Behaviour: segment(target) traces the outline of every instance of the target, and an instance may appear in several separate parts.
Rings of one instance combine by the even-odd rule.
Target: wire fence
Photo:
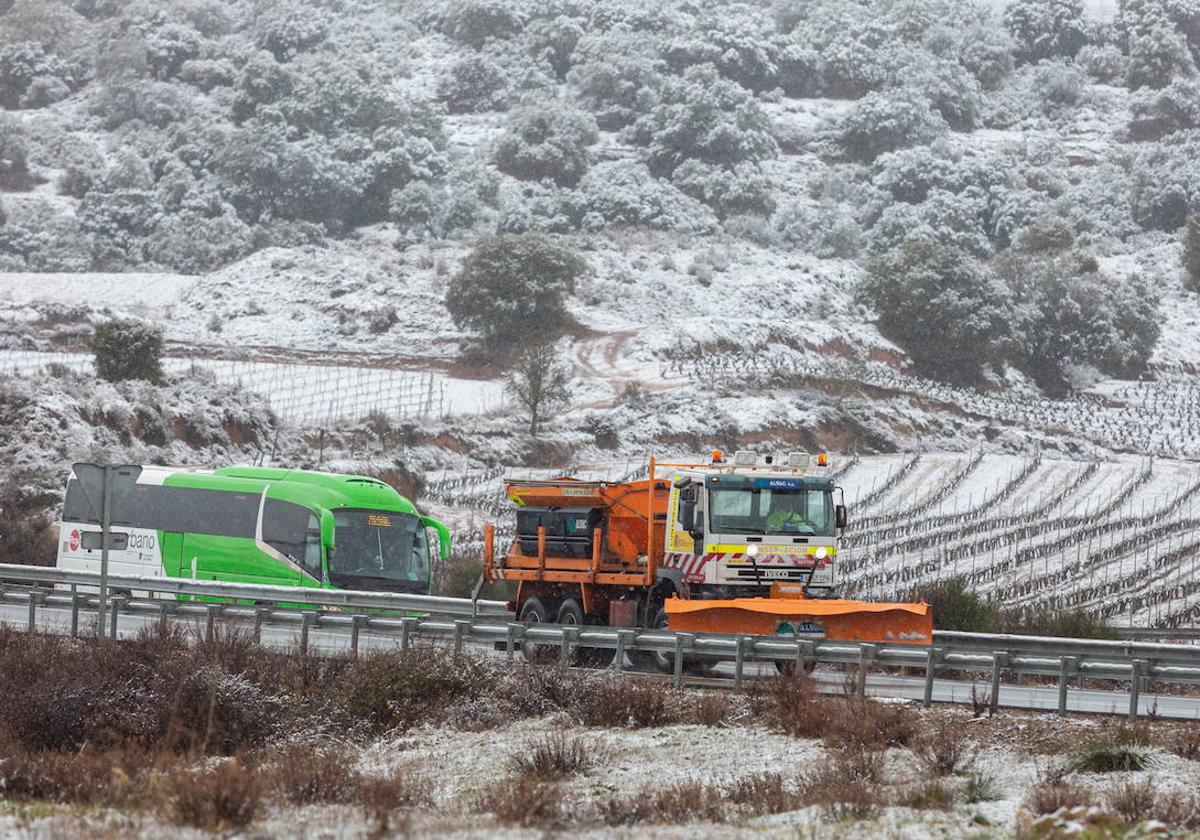
[[[220,359],[165,357],[162,365],[167,375],[207,375],[222,383],[232,383],[263,395],[281,419],[300,426],[325,426],[356,421],[375,413],[393,420],[437,419],[452,414],[481,414],[505,407],[502,391],[492,383],[454,381],[434,372],[386,368]],[[58,370],[86,374],[95,372],[91,354],[82,353],[0,350],[0,374],[26,376]]]

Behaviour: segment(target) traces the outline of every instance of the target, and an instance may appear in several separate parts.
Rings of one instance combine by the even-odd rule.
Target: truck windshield
[[[737,488],[719,489],[713,488],[710,493],[710,522],[712,532],[722,534],[812,535],[832,535],[832,494],[826,490]]]
[[[422,593],[428,590],[430,573],[429,542],[419,519],[411,514],[372,510],[342,509],[334,511],[335,527],[335,549],[329,556],[330,581],[336,586],[349,589],[383,590]]]

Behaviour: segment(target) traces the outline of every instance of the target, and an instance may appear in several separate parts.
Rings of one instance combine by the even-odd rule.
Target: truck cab
[[[846,523],[846,507],[840,503],[840,492],[827,470],[825,456],[818,456],[816,466],[805,453],[792,453],[780,461],[751,452],[737,452],[730,463],[717,451],[710,466],[680,468],[672,473],[665,548],[660,573],[677,581],[701,598],[710,587],[717,595],[728,587],[768,588],[775,583],[803,584],[809,597],[832,597],[839,533]]]

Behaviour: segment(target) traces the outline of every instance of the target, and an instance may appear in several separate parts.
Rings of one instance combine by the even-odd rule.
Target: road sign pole
[[[111,521],[111,505],[112,475],[113,467],[106,465],[104,469],[101,526],[101,559],[97,632],[99,636],[103,636],[106,625],[107,585],[109,561],[109,552]]]

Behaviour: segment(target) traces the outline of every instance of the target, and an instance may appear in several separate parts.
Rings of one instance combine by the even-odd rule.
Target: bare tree
[[[529,412],[530,422],[529,430],[531,435],[536,435],[545,411],[569,401],[571,394],[570,380],[571,374],[570,368],[560,360],[553,344],[546,343],[528,346],[519,352],[507,381],[507,388]]]

